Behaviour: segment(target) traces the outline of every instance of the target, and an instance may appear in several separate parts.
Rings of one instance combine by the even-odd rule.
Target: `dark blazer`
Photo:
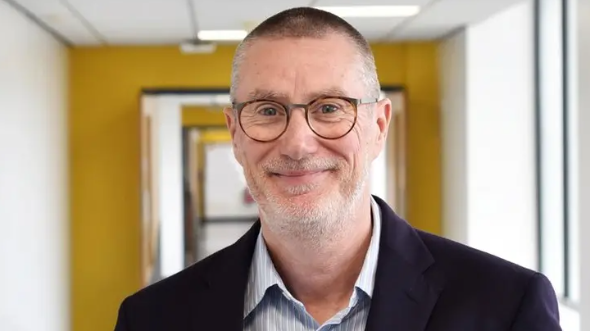
[[[374,292],[366,329],[372,331],[542,331],[560,330],[556,296],[548,279],[543,275],[482,252],[437,236],[417,230],[396,215],[383,200],[375,197],[382,210],[382,233]],[[115,331],[242,331],[244,295],[252,256],[260,226],[258,221],[244,236],[235,243],[177,274],[148,287],[125,299],[120,307]]]

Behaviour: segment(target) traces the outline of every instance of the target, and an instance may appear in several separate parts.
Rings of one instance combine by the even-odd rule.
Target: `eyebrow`
[[[288,95],[274,91],[262,89],[255,89],[255,90],[249,93],[248,96],[251,99],[269,99],[273,100],[282,99],[288,99]]]
[[[288,94],[264,89],[256,89],[251,92],[247,95],[251,99],[258,99],[281,100],[285,101],[290,99]],[[306,100],[309,101],[316,99],[320,97],[332,96],[337,97],[349,97],[342,89],[335,87],[329,88],[314,92],[306,95]]]

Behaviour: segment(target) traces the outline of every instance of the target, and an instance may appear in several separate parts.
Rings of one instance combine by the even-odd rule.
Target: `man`
[[[376,330],[415,331],[483,330],[546,331],[560,330],[556,298],[550,282],[542,275],[451,241],[416,230],[400,218],[379,198],[370,195],[367,181],[370,164],[384,148],[391,114],[391,103],[388,99],[379,100],[379,85],[372,54],[366,41],[354,28],[336,16],[312,8],[294,8],[269,18],[248,35],[237,50],[234,62],[231,94],[234,106],[225,111],[236,158],[243,168],[251,194],[259,205],[260,219],[238,242],[189,268],[126,299],[120,309],[115,331],[232,330]]]

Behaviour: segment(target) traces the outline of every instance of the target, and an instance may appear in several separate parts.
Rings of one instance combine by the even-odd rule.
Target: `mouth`
[[[315,170],[311,171],[307,170],[305,171],[289,171],[275,172],[271,172],[271,177],[278,179],[282,183],[288,185],[302,185],[314,183],[321,179],[331,171],[327,170]]]
[[[274,176],[285,177],[300,177],[309,176],[320,173],[325,171],[327,170],[315,170],[313,171],[288,171],[282,172],[270,173]]]

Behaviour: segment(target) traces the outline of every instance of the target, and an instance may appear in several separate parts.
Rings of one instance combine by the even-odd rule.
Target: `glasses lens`
[[[269,141],[278,137],[285,130],[288,120],[287,111],[281,104],[269,101],[258,101],[247,104],[240,113],[240,122],[244,131],[250,138],[261,141]]]
[[[338,138],[349,132],[355,123],[356,117],[356,109],[353,104],[346,100],[338,98],[325,98],[317,101],[310,105],[308,115],[311,128],[319,135],[326,138]]]

